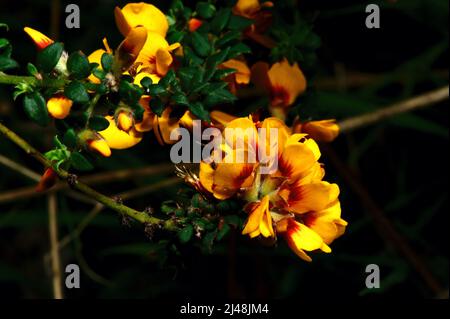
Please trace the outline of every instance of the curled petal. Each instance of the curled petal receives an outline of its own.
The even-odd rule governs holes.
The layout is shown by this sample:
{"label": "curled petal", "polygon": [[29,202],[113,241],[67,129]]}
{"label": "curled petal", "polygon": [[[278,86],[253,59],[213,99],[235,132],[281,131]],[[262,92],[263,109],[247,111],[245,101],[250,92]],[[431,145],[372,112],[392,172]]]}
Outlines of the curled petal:
{"label": "curled petal", "polygon": [[314,139],[318,141],[327,142],[332,142],[339,134],[339,127],[335,119],[327,119],[329,120],[312,121],[301,124],[301,132],[310,135]]}
{"label": "curled petal", "polygon": [[109,148],[116,149],[126,149],[134,146],[139,143],[142,139],[142,134],[134,129],[132,129],[127,132],[119,129],[116,125],[114,118],[112,116],[108,116],[104,118],[106,118],[110,124],[108,128],[98,133],[103,137],[109,147]]}
{"label": "curled petal", "polygon": [[45,48],[51,44],[55,42],[54,41],[45,35],[38,31],[29,27],[25,27],[24,30],[30,37],[33,41],[39,50],[41,50]]}
{"label": "curled petal", "polygon": [[153,5],[141,2],[139,3],[130,3],[126,5],[121,9],[118,7],[115,8],[115,18],[117,26],[123,36],[127,36],[131,29],[139,26],[143,26],[150,32],[156,32],[162,36],[166,35],[169,25],[166,16],[158,8]]}

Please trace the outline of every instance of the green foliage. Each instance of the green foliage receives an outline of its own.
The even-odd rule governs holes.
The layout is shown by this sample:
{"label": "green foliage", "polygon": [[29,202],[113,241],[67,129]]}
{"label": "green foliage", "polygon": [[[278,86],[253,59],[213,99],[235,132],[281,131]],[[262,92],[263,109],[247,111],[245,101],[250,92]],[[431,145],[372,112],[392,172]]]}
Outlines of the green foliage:
{"label": "green foliage", "polygon": [[76,103],[84,104],[88,102],[89,102],[90,98],[86,89],[82,82],[77,81],[73,81],[67,85],[64,90],[64,95],[71,100]]}
{"label": "green foliage", "polygon": [[73,77],[75,79],[83,79],[88,77],[91,73],[91,67],[87,58],[81,51],[77,51],[79,52],[73,52],[69,57],[67,63],[67,68],[69,72]]}
{"label": "green foliage", "polygon": [[42,126],[46,126],[49,124],[50,120],[46,105],[45,99],[43,97],[39,92],[34,92],[24,96],[23,103],[25,113],[26,113],[31,120]]}
{"label": "green foliage", "polygon": [[64,49],[63,44],[58,42],[56,42],[51,44],[38,53],[37,58],[37,65],[39,69],[46,73],[50,73],[54,69],[58,63],[63,53]]}

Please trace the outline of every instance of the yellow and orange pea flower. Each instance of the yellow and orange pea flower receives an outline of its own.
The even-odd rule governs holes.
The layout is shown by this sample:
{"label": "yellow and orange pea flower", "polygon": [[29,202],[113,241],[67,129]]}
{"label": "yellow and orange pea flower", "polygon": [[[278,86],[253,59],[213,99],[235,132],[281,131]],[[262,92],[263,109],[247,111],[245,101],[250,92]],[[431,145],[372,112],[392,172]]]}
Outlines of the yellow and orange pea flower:
{"label": "yellow and orange pea flower", "polygon": [[308,134],[312,138],[317,141],[322,142],[331,142],[336,139],[339,134],[340,130],[339,125],[337,124],[335,119],[325,119],[327,120],[309,121],[301,123],[298,119],[293,126],[293,133],[303,133]]}
{"label": "yellow and orange pea flower", "polygon": [[270,96],[270,105],[273,111],[276,109],[285,109],[294,103],[298,96],[306,90],[307,84],[305,76],[299,67],[297,63],[292,65],[285,59],[270,66],[268,63],[262,62],[258,62],[251,67],[251,79],[255,86]]}
{"label": "yellow and orange pea flower", "polygon": [[269,48],[273,48],[275,45],[275,41],[271,38],[264,34],[272,23],[272,15],[270,11],[265,10],[265,9],[273,7],[273,2],[267,1],[261,3],[259,0],[238,0],[236,4],[232,10],[233,14],[235,15],[254,20],[254,23],[243,32],[249,38],[265,47]]}
{"label": "yellow and orange pea flower", "polygon": [[250,84],[251,71],[246,62],[236,59],[231,59],[224,62],[218,67],[224,69],[233,69],[237,71],[222,79],[227,82],[229,86],[230,93],[236,94],[239,87]]}
{"label": "yellow and orange pea flower", "polygon": [[[49,114],[54,118],[59,119],[63,119],[69,115],[73,102],[61,93],[57,93],[47,101],[47,109]],[[29,27],[25,27],[24,30],[30,37],[33,41],[38,49],[38,50],[42,50],[53,43],[55,42],[44,34],[36,30]],[[63,53],[63,55],[55,68],[59,72],[63,74],[67,72],[66,64],[67,60],[67,53]]]}
{"label": "yellow and orange pea flower", "polygon": [[[134,57],[128,68],[123,70],[123,74],[128,74],[134,77],[134,84],[139,85],[143,78],[150,77],[153,83],[158,83],[160,79],[166,75],[173,63],[172,52],[180,47],[180,43],[169,44],[165,39],[168,27],[168,23],[166,17],[159,9],[152,5],[144,3],[130,3],[121,9],[116,6],[115,15],[118,28],[125,38],[118,50],[125,51],[126,55]],[[169,118],[172,110],[169,106],[160,117],[156,116],[149,107],[150,96],[143,96],[140,102],[145,110],[142,121],[135,123],[133,114],[119,115],[114,119],[107,117],[110,125],[106,130],[99,132],[112,149],[124,149],[134,146],[142,140],[142,134],[153,129],[158,141],[162,144],[171,144],[177,142],[170,140],[170,132],[182,123],[189,122],[191,115],[188,111],[181,119]],[[105,50],[97,50],[88,57],[90,62],[100,63],[103,52],[112,53],[105,40]],[[140,36],[143,32],[137,33],[138,28],[145,30],[146,37]],[[129,118],[128,124],[123,122]],[[99,79],[92,79],[98,83]]]}
{"label": "yellow and orange pea flower", "polygon": [[[250,116],[249,118],[236,118],[227,124],[224,131],[224,141],[221,148],[225,154],[222,161],[210,163],[204,162],[200,164],[199,182],[205,191],[221,201],[233,197],[242,199],[247,202],[245,209],[249,214],[243,233],[253,238],[259,236],[273,238],[278,234],[284,237],[291,248],[298,256],[307,261],[312,261],[306,252],[317,250],[330,252],[329,244],[343,233],[347,224],[340,216],[339,186],[323,181],[325,171],[318,161],[321,155],[318,144],[306,134],[293,134],[283,121],[276,118],[269,118],[255,124]],[[269,174],[261,174],[262,160],[255,152],[264,145],[266,150],[277,151],[278,167]],[[233,161],[239,150],[243,151],[247,159],[251,153],[257,159],[255,163]],[[245,134],[227,136],[226,131],[226,129],[241,128]],[[270,137],[270,129],[277,129],[278,134],[275,144]],[[264,140],[257,132],[257,128],[265,128],[267,133]],[[243,150],[236,148],[242,138],[246,142]]]}

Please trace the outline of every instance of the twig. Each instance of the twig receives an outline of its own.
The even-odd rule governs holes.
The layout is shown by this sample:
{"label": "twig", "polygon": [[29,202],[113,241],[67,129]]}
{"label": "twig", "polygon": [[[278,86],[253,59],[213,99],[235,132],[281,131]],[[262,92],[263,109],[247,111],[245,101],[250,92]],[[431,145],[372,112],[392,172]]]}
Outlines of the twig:
{"label": "twig", "polygon": [[0,72],[0,84],[16,85],[21,83],[25,83],[37,87],[60,88],[66,84],[66,80],[62,79],[45,79],[45,83],[32,76],[24,76],[10,75]]}
{"label": "twig", "polygon": [[383,211],[378,206],[360,180],[342,161],[333,149],[328,145],[323,144],[322,150],[326,156],[331,162],[345,182],[358,197],[367,210],[374,222],[377,230],[382,239],[389,245],[391,245],[406,259],[410,262],[413,267],[433,293],[437,296],[441,294],[443,289],[438,281],[429,270],[426,264],[423,260],[412,248],[406,240],[395,228],[389,220],[385,216]]}
{"label": "twig", "polygon": [[[173,164],[158,164],[139,168],[125,169],[121,170],[99,173],[81,177],[79,180],[85,184],[94,185],[111,182],[125,180],[136,177],[143,177],[151,175],[170,173],[174,170]],[[8,192],[0,193],[0,203],[3,203],[16,200],[18,198],[24,199],[49,193],[64,190],[73,198],[75,193],[67,190],[69,187],[66,182],[60,182],[44,193],[37,193],[35,190],[35,186],[29,186],[12,190]],[[13,167],[6,165],[5,166],[9,167],[20,173],[22,173],[23,166],[14,162],[13,163],[17,165]],[[86,197],[83,196],[83,201],[86,201]],[[33,179],[31,180],[38,181],[39,179]],[[38,175],[34,171],[33,174]]]}
{"label": "twig", "polygon": [[15,171],[19,172],[23,175],[34,181],[39,181],[40,179],[40,175],[25,167],[0,154],[0,164],[2,164],[7,167]]}
{"label": "twig", "polygon": [[392,105],[370,113],[361,115],[344,120],[338,123],[341,132],[347,132],[376,123],[384,119],[392,117],[399,114],[429,106],[449,98],[449,86],[447,86],[440,88],[418,96]]}
{"label": "twig", "polygon": [[[80,236],[83,231],[89,224],[105,207],[101,204],[97,203],[74,230],[63,238],[58,244],[59,249],[62,249],[74,239],[79,236]],[[121,193],[116,195],[116,197],[126,200],[144,195],[153,192],[162,188],[168,187],[176,184],[181,182],[182,180],[178,178],[172,178],[157,183],[133,190]]]}
{"label": "twig", "polygon": [[1,123],[0,124],[0,132],[10,140],[25,151],[28,154],[33,157],[46,167],[52,167],[60,178],[69,182],[71,187],[92,198],[93,198],[104,205],[120,213],[128,216],[142,223],[155,224],[160,224],[165,228],[169,230],[174,230],[175,226],[172,220],[163,220],[149,215],[144,212],[140,212],[115,201],[115,200],[96,191],[87,185],[76,180],[76,176],[71,175],[67,171],[54,167],[51,162],[35,149],[31,145]]}
{"label": "twig", "polygon": [[51,259],[52,281],[54,299],[63,299],[62,282],[62,276],[60,256],[58,246],[58,234],[57,211],[57,199],[56,194],[48,194],[48,206],[49,228],[49,233],[51,252]]}

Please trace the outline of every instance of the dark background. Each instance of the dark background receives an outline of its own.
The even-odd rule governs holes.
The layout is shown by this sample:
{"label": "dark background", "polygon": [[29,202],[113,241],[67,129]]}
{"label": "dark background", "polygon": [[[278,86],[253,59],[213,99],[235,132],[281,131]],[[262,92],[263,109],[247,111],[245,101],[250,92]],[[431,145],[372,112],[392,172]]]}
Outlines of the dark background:
{"label": "dark background", "polygon": [[[295,298],[322,300],[337,298],[421,298],[448,297],[448,106],[445,102],[341,136],[327,148],[322,159],[327,167],[327,180],[340,184],[343,216],[349,223],[346,234],[332,244],[333,254],[312,254],[313,262],[308,264],[296,257],[281,240],[277,248],[265,247],[238,234],[232,234],[210,253],[204,253],[194,245],[178,246],[177,254],[149,241],[139,225],[124,226],[114,212],[105,210],[88,225],[79,237],[61,251],[63,265],[76,262],[82,268],[81,289],[64,291],[67,297],[125,298],[158,297],[166,298],[194,296],[200,297]],[[307,17],[314,17],[315,32],[323,39],[314,84],[315,90],[311,113],[341,119],[373,110],[447,84],[448,80],[448,2],[443,0],[353,1],[306,1],[298,1],[298,10]],[[49,251],[46,196],[18,196],[14,200],[0,203],[0,296],[10,298],[52,298],[49,264],[43,256]],[[105,35],[113,48],[122,40],[115,26],[113,11],[115,5],[123,6],[126,2],[107,0],[78,1],[81,11],[81,30],[69,30],[64,27],[66,1],[1,1],[0,5],[0,22],[9,24],[10,32],[0,31],[14,46],[13,56],[23,67],[17,74],[24,74],[24,65],[35,58],[35,49],[21,28],[25,26],[33,27],[64,42],[69,52],[80,48],[87,54],[101,46],[101,40]],[[40,150],[50,148],[52,129],[45,133],[25,119],[19,103],[12,103],[10,88],[0,86],[0,120],[23,136]],[[158,146],[150,132],[134,151],[117,151],[112,158],[96,163],[104,171],[153,165],[168,159],[168,150]],[[59,207],[60,236],[64,237],[74,229],[93,207],[61,194],[58,198]],[[166,179],[170,174],[137,177],[124,181],[94,186],[102,192],[113,194],[137,188]],[[142,209],[149,206],[157,208],[162,200],[177,197],[178,186],[172,186],[126,201],[129,206]],[[31,186],[34,182],[0,165],[0,194]],[[0,153],[39,173],[41,168],[7,140],[0,138]],[[378,227],[380,210],[418,258],[407,259],[398,249],[399,243],[386,235],[386,227]],[[365,6],[373,1],[381,5],[381,30],[365,28]],[[365,289],[365,266],[374,263],[380,266],[381,272],[381,289]],[[155,1],[161,9],[167,8],[169,1]],[[348,183],[349,171],[356,186]]]}

